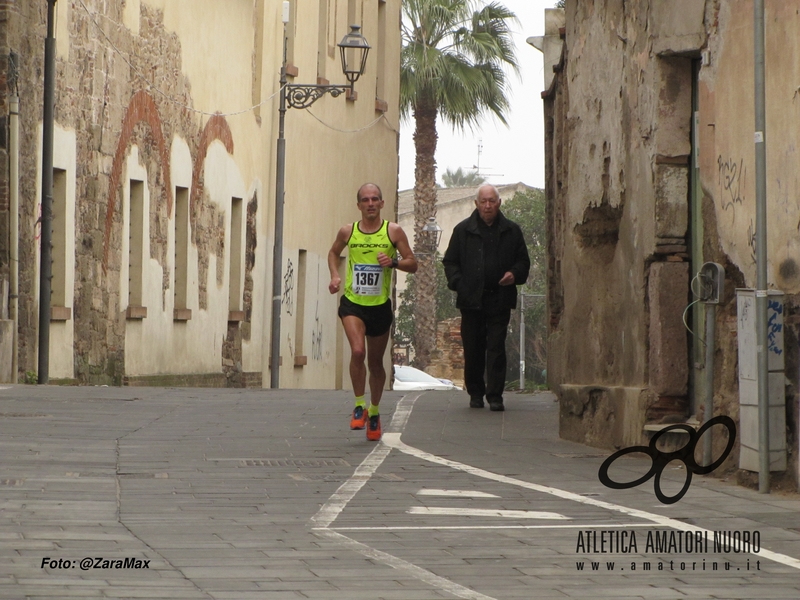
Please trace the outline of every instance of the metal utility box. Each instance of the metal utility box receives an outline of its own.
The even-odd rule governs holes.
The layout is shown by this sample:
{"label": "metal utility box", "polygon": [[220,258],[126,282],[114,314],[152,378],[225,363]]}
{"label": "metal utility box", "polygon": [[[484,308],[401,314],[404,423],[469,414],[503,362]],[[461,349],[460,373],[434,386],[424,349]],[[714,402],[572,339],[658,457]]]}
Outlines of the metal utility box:
{"label": "metal utility box", "polygon": [[[739,429],[740,451],[740,469],[759,472],[759,440],[756,302],[755,291],[751,289],[737,289],[737,315],[740,415]],[[782,292],[769,290],[768,296],[767,334],[768,338],[769,452],[770,471],[785,471],[787,466],[787,452],[785,410],[785,390],[783,324],[784,309]]]}
{"label": "metal utility box", "polygon": [[700,272],[701,290],[700,297],[702,302],[709,304],[719,304],[720,300],[724,293],[724,284],[725,276],[724,267],[718,263],[712,262],[706,262],[702,267]]}

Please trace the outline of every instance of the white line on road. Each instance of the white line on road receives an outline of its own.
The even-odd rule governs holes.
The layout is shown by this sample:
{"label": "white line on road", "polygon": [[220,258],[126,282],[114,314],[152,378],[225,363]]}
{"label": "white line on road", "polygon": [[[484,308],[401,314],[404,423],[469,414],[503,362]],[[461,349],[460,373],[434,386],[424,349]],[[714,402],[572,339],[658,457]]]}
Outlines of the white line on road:
{"label": "white line on road", "polygon": [[[571,492],[512,478],[437,456],[407,445],[400,440],[400,433],[384,433],[383,443],[397,449],[402,452],[430,462],[466,472],[475,476],[548,494],[568,500],[617,512],[630,516],[650,521],[655,524],[683,531],[701,532],[707,535],[714,535],[709,530],[667,517],[587,497]],[[758,553],[750,552],[755,556],[763,557],[778,563],[800,570],[800,560],[793,557],[768,550],[762,547]]]}
{"label": "white line on road", "polygon": [[454,596],[468,600],[497,600],[495,599],[436,575],[414,564],[366,545],[327,528],[316,529],[315,532],[328,538],[335,540],[350,549],[358,552],[371,559],[403,572],[417,579]]}
{"label": "white line on road", "polygon": [[532,519],[567,520],[569,518],[557,513],[550,512],[519,510],[487,509],[457,508],[435,507],[412,507],[406,512],[409,514],[443,516],[460,516],[493,517]]}
{"label": "white line on road", "polygon": [[458,497],[481,498],[498,498],[498,496],[494,494],[479,491],[469,490],[455,490],[433,489],[420,489],[417,493],[417,495],[435,496]]}
{"label": "white line on road", "polygon": [[651,527],[651,523],[621,523],[611,526],[607,523],[594,525],[578,524],[551,525],[487,525],[483,526],[475,525],[453,526],[393,526],[331,527],[326,529],[337,531],[378,531],[411,530],[492,530],[515,529],[578,529],[582,530],[599,529],[606,530],[610,528]]}
{"label": "white line on road", "polygon": [[[362,462],[349,479],[340,486],[309,522],[316,534],[335,540],[367,557],[392,567],[456,597],[471,600],[496,600],[490,597],[436,575],[411,563],[356,541],[341,534],[329,527],[375,472],[393,448],[423,460],[465,472],[475,476],[544,493],[583,504],[597,507],[645,520],[655,524],[679,530],[711,533],[705,529],[663,516],[606,502],[563,490],[516,479],[437,456],[407,445],[399,439],[409,417],[414,404],[422,392],[405,396],[397,403],[392,420],[383,435],[382,440]],[[800,570],[800,560],[789,556],[761,548],[758,556]],[[447,529],[447,527],[434,527],[431,529]]]}

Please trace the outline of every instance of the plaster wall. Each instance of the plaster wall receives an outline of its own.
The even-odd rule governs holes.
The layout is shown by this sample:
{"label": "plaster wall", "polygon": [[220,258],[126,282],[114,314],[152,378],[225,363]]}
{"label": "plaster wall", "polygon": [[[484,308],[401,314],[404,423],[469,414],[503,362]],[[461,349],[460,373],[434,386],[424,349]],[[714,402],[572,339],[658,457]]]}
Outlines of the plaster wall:
{"label": "plaster wall", "polygon": [[[318,17],[313,7],[301,4],[293,15],[296,24],[290,28],[290,55],[297,74],[289,78],[289,83],[305,84],[323,81],[336,85],[345,84],[337,44],[349,30],[350,23],[362,24],[362,32],[372,47],[364,74],[355,85],[356,99],[325,96],[307,109],[288,108],[285,119],[286,165],[283,287],[281,303],[281,379],[303,387],[349,387],[349,347],[341,332],[337,312],[339,297],[328,293],[329,274],[327,254],[339,228],[360,218],[356,205],[356,192],[364,182],[374,182],[381,187],[385,204],[383,217],[393,221],[397,203],[397,157],[399,74],[399,1],[358,3],[352,16],[339,7],[326,28],[323,64],[318,63]],[[305,255],[305,273],[302,281],[305,306],[301,315],[297,305],[301,283],[298,278],[301,250]],[[375,101],[395,98],[381,109]],[[385,366],[390,373],[391,357],[387,352]],[[265,353],[263,371],[267,374],[269,358]]]}
{"label": "plaster wall", "polygon": [[645,306],[646,258],[655,249],[653,218],[655,207],[652,159],[655,133],[654,120],[658,100],[641,85],[652,77],[640,58],[650,52],[647,38],[641,34],[638,11],[623,10],[623,2],[608,2],[606,11],[597,9],[593,3],[579,3],[575,16],[567,16],[567,37],[570,48],[565,77],[570,81],[567,125],[570,142],[564,146],[569,169],[565,176],[562,264],[572,265],[563,272],[564,310],[548,354],[559,363],[555,370],[572,384],[613,384],[639,386],[647,381],[647,354]]}
{"label": "plaster wall", "polygon": [[[702,97],[700,121],[703,190],[713,201],[721,249],[743,274],[745,287],[756,287],[755,229],[756,189],[754,128],[753,59],[753,12],[751,3],[740,1],[722,3],[718,12],[717,34],[710,38],[708,65],[701,70],[700,79]],[[790,294],[800,293],[800,238],[798,234],[800,181],[797,170],[800,148],[800,133],[797,126],[800,114],[797,84],[800,79],[800,66],[796,58],[800,50],[800,42],[795,34],[800,30],[800,16],[794,3],[766,2],[765,76],[766,94],[766,175],[767,183],[768,279],[770,284]]]}
{"label": "plaster wall", "polygon": [[[227,332],[229,305],[230,266],[229,252],[210,256],[205,310],[200,309],[196,294],[189,294],[192,319],[184,323],[173,321],[174,297],[170,274],[174,272],[174,227],[168,227],[169,246],[173,251],[167,253],[166,265],[162,265],[146,251],[143,279],[144,284],[142,305],[147,307],[147,317],[140,320],[127,319],[125,369],[128,376],[176,373],[209,373],[220,370],[222,346]],[[205,187],[209,200],[218,210],[220,222],[217,233],[222,239],[222,248],[231,249],[230,209],[232,197],[244,198],[246,191],[235,164],[220,142],[215,142],[209,149],[206,160],[205,175]],[[147,173],[139,161],[138,147],[134,146],[128,159],[127,178],[147,181]],[[123,227],[130,229],[129,212],[130,189],[123,191]],[[127,298],[129,276],[127,262],[123,259],[120,298]],[[197,281],[197,262],[189,259],[190,281]],[[145,240],[154,236],[150,229],[150,219],[145,219]],[[145,188],[145,205],[151,205],[149,190]],[[123,257],[129,250],[127,242],[123,241]]]}
{"label": "plaster wall", "polygon": [[[50,321],[50,336],[49,367],[54,378],[72,377],[74,363],[72,350],[74,342],[74,321],[72,311],[74,300],[75,264],[75,182],[77,166],[76,162],[75,131],[55,127],[53,134],[53,168],[63,172],[63,197],[58,197],[58,190],[54,190],[53,212],[54,218],[52,229],[59,228],[58,232],[53,231],[53,280],[51,284],[54,293],[51,302],[52,307],[69,309],[69,317]],[[36,242],[36,260],[31,273],[35,286],[37,300],[40,280],[40,254],[41,222],[30,223]],[[37,200],[37,215],[41,215],[41,177],[35,182],[35,196]],[[40,125],[38,132],[37,170],[41,173],[41,157],[42,129]],[[38,300],[34,305],[38,315]],[[38,338],[35,344],[38,357]],[[63,295],[59,297],[57,290],[61,290]]]}

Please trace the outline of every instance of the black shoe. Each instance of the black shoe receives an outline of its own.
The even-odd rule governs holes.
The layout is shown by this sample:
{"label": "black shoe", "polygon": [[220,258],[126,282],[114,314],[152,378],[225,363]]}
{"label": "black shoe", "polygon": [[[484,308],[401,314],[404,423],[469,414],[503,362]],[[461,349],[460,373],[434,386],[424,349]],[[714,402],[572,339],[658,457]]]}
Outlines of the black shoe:
{"label": "black shoe", "polygon": [[502,400],[498,400],[500,401],[490,401],[489,404],[490,410],[493,411],[499,412],[500,411],[504,411],[504,405]]}
{"label": "black shoe", "polygon": [[482,397],[471,397],[470,400],[470,408],[483,408],[484,406],[484,402]]}

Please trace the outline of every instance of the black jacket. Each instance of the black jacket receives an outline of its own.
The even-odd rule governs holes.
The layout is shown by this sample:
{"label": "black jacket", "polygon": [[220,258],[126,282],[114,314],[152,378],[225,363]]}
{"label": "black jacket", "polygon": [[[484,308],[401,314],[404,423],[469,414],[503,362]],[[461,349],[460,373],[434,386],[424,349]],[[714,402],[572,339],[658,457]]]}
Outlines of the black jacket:
{"label": "black jacket", "polygon": [[[479,214],[476,209],[468,218],[456,225],[443,259],[449,289],[457,291],[457,307],[461,309],[481,309],[484,286],[484,241],[479,229]],[[500,212],[497,217],[497,225],[500,229],[498,254],[503,272],[511,271],[515,278],[515,284],[499,288],[501,307],[510,309],[516,308],[517,294],[517,286],[525,283],[529,275],[530,261],[526,245],[520,226],[509,220]]]}

